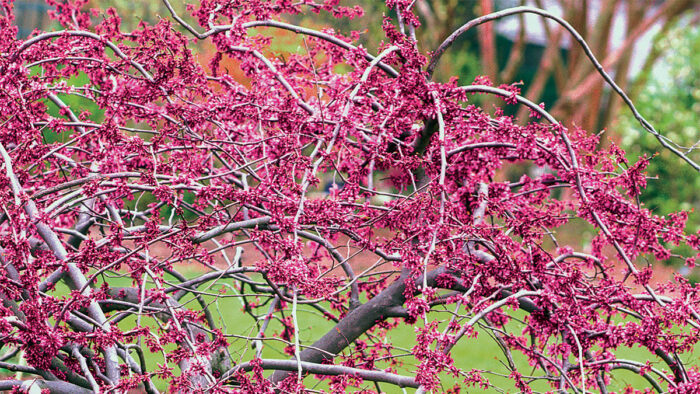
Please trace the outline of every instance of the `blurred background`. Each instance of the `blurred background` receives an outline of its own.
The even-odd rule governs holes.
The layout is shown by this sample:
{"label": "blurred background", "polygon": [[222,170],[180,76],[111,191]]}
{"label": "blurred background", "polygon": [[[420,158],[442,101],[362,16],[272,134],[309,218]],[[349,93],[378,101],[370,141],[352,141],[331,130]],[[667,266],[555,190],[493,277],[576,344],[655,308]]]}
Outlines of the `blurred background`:
{"label": "blurred background", "polygon": [[[700,1],[693,0],[415,0],[414,8],[422,24],[417,30],[419,49],[426,54],[435,49],[453,31],[473,17],[510,7],[524,5],[542,8],[568,21],[586,40],[596,56],[620,87],[626,91],[641,113],[664,135],[687,149],[688,155],[700,162]],[[569,127],[579,126],[593,133],[602,133],[601,144],[618,143],[626,150],[631,164],[643,155],[654,156],[648,168],[648,186],[641,198],[647,207],[661,216],[679,210],[690,211],[687,231],[700,231],[700,175],[669,152],[662,149],[654,137],[644,132],[617,95],[612,94],[580,48],[558,24],[535,15],[519,15],[482,25],[462,36],[444,55],[434,76],[437,81],[446,81],[452,76],[458,76],[462,84],[470,84],[477,75],[486,75],[496,84],[522,82],[523,95],[536,103],[541,102]],[[341,0],[340,5],[361,5],[366,12],[362,18],[337,20],[324,13],[293,17],[290,21],[314,28],[331,27],[342,33],[359,32],[361,43],[373,53],[384,39],[381,24],[384,15],[396,16],[381,0]],[[122,25],[124,31],[135,29],[140,19],[151,24],[170,15],[162,2],[155,0],[92,0],[89,5],[103,9],[114,6],[121,15],[128,15]],[[49,8],[43,0],[15,0],[15,9],[20,36],[27,37],[36,29],[45,30],[55,28],[47,15]],[[274,49],[281,52],[303,50],[298,38],[290,34],[276,40]],[[682,259],[672,259],[666,263],[694,281],[700,281],[700,272],[683,267]],[[582,242],[593,237],[589,229],[572,229],[571,237]],[[203,64],[207,63],[211,49],[202,44],[195,49]],[[528,121],[528,113],[514,107],[511,112],[522,122]],[[173,7],[181,14],[185,13],[185,2],[172,0]],[[494,103],[481,101],[487,108]]]}

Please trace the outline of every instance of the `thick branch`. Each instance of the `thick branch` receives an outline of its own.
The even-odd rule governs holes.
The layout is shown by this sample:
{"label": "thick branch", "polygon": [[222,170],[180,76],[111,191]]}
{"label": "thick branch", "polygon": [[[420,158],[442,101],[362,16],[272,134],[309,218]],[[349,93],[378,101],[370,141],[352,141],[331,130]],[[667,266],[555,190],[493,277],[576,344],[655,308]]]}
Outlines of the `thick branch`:
{"label": "thick branch", "polygon": [[[300,357],[301,361],[319,364],[333,358],[376,324],[395,314],[395,307],[403,305],[406,299],[404,292],[406,288],[406,280],[414,280],[422,284],[422,276],[414,279],[409,279],[403,275],[371,300],[348,313],[335,327],[330,330],[310,347],[301,352]],[[442,267],[427,273],[427,281],[429,286],[433,286],[439,276],[445,274],[457,276],[457,274]],[[274,382],[279,382],[288,376],[289,372],[276,371],[270,379]]]}
{"label": "thick branch", "polygon": [[[312,363],[302,361],[300,365],[303,372],[314,374],[334,376],[341,375],[349,375],[370,381],[388,383],[401,387],[409,387],[416,388],[420,385],[412,378],[381,371],[365,370],[343,366]],[[226,380],[239,371],[251,371],[258,365],[263,369],[272,369],[278,371],[297,371],[299,367],[299,363],[294,360],[261,359],[254,362],[248,362],[240,364],[226,373],[221,380]]]}
{"label": "thick branch", "polygon": [[40,389],[46,388],[49,389],[52,394],[93,394],[93,391],[67,382],[59,381],[33,380],[29,380],[25,381],[21,380],[5,380],[0,382],[0,390],[7,391],[11,390],[14,388],[26,388],[28,393],[34,391],[29,391],[30,387],[36,387]]}

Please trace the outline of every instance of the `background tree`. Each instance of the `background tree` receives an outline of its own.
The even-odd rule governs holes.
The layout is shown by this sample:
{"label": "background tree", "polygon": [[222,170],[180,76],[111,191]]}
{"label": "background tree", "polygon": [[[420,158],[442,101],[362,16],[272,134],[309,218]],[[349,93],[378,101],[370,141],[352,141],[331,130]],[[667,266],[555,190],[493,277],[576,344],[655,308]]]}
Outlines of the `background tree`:
{"label": "background tree", "polygon": [[[522,79],[525,86],[525,95],[534,102],[544,101],[554,114],[568,125],[575,124],[587,130],[599,130],[610,127],[624,101],[608,87],[579,45],[564,45],[571,41],[564,28],[543,18],[541,22],[547,37],[545,47],[540,51],[534,51],[526,44],[535,30],[525,22],[520,14],[515,14],[520,17],[517,37],[513,46],[505,52],[499,48],[499,40],[493,24],[482,24],[477,38],[482,69],[495,84],[508,83]],[[592,53],[600,59],[600,64],[610,75],[614,75],[616,84],[626,91],[630,81],[630,69],[633,58],[642,56],[636,45],[639,39],[656,28],[660,37],[672,29],[682,16],[698,11],[698,3],[691,0],[673,0],[660,2],[651,0],[637,1],[614,0],[610,1],[549,1],[535,0],[524,4],[533,4],[540,8],[547,6],[557,8],[561,14],[581,35],[588,43]],[[492,0],[479,0],[480,13],[489,13],[498,10],[504,3]],[[642,73],[648,72],[655,63],[659,55],[658,51],[653,51],[643,60]],[[614,37],[615,24],[624,24],[624,34]],[[521,119],[527,119],[527,111],[521,109],[518,115]],[[530,68],[522,66],[525,61]]]}
{"label": "background tree", "polygon": [[[675,258],[667,245],[686,245],[686,264],[694,265],[700,246],[700,234],[685,234],[686,212],[657,217],[638,198],[646,183],[644,158],[630,164],[619,146],[599,147],[597,136],[564,125],[542,107],[519,95],[518,86],[492,86],[484,76],[471,85],[432,82],[429,71],[444,51],[425,54],[410,32],[419,28],[413,0],[386,1],[397,16],[380,24],[386,38],[375,55],[355,45],[359,35],[317,30],[285,22],[301,13],[329,13],[339,18],[359,17],[360,9],[337,6],[337,2],[202,1],[182,15],[166,1],[170,17],[123,32],[117,11],[86,11],[86,1],[49,2],[62,29],[18,39],[10,1],[4,1],[0,25],[0,156],[2,160],[0,232],[0,367],[10,373],[0,379],[1,390],[68,392],[178,391],[183,392],[283,392],[412,389],[422,392],[464,387],[606,392],[626,386],[625,370],[642,380],[629,382],[661,392],[692,393],[700,388],[700,372],[691,357],[700,336],[700,288],[679,277],[671,281],[655,279],[651,268],[636,264],[648,255],[660,260]],[[558,229],[569,222],[585,222],[597,231],[589,250],[558,242]],[[498,169],[525,162],[547,169],[514,182],[497,180]],[[277,30],[300,36],[298,50],[284,53],[271,49]],[[565,21],[536,8],[521,8],[509,12],[538,14],[558,21],[596,63],[582,37]],[[700,167],[639,116],[644,128],[695,171]],[[476,93],[500,98],[502,108],[491,114],[470,103]],[[477,350],[491,345],[502,365],[481,369]],[[502,110],[514,105],[527,107],[534,122],[520,125]],[[207,42],[216,49],[205,68],[191,49],[195,42]],[[473,25],[498,19],[493,13],[474,20]],[[333,179],[327,191],[322,179]]]}
{"label": "background tree", "polygon": [[[649,119],[670,138],[688,148],[689,154],[697,157],[697,145],[700,140],[700,109],[698,98],[700,98],[700,31],[689,18],[685,23],[659,39],[655,46],[654,51],[659,53],[659,62],[635,81],[633,87],[640,91],[637,95],[637,108],[645,113],[649,114]],[[622,138],[622,143],[629,147],[627,153],[628,159],[644,155],[653,157],[648,166],[648,185],[641,195],[649,208],[659,215],[664,215],[681,210],[700,210],[700,174],[686,166],[679,166],[675,157],[665,150],[659,150],[657,142],[647,134],[639,134],[639,128],[629,111],[622,111],[619,123],[615,125],[614,132]],[[693,232],[700,228],[700,219],[696,213],[689,217],[688,229]],[[697,275],[684,267],[683,272],[691,274],[690,279],[697,281]]]}

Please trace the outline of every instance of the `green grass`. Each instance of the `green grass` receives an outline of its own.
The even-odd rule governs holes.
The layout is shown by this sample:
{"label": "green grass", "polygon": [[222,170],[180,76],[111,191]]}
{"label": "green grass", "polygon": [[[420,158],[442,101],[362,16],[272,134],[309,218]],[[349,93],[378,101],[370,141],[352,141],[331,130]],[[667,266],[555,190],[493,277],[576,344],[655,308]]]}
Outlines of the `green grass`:
{"label": "green grass", "polygon": [[[491,384],[508,393],[518,392],[509,378],[497,374],[508,376],[510,372],[506,365],[504,356],[495,340],[482,328],[476,338],[463,338],[453,349],[451,354],[457,366],[467,371],[474,369],[493,372],[496,374],[483,374]],[[243,313],[243,306],[240,298],[231,296],[230,280],[222,280],[210,286],[208,290],[215,294],[223,287],[227,288],[226,296],[217,300],[214,296],[204,296],[217,322],[225,333],[244,336],[255,336],[259,330],[253,318]],[[305,305],[298,305],[298,320],[300,327],[300,340],[303,345],[309,345],[333,328],[333,324],[321,316],[319,312]],[[423,324],[419,323],[413,325],[402,324],[388,333],[388,341],[398,348],[406,349],[406,351],[396,350],[395,354],[407,353],[415,342],[416,334],[415,330]],[[609,391],[618,391],[629,385],[639,389],[647,387],[648,383],[640,376],[630,371],[616,370],[610,374],[612,381]],[[229,350],[235,364],[251,360],[256,355],[252,343],[246,339],[231,337]],[[644,362],[648,359],[661,369],[665,369],[663,363],[644,348],[620,348],[617,353],[618,357]],[[289,358],[283,351],[284,345],[278,341],[266,340],[262,358]],[[541,375],[541,371],[534,371],[523,355],[513,351],[513,358],[519,372],[524,375]],[[411,355],[399,357],[402,364],[398,369],[399,374],[410,376],[414,374],[418,363]],[[317,389],[328,389],[327,381],[317,379],[313,376],[308,376],[304,379],[308,387],[313,387]],[[442,373],[441,380],[441,391],[451,388],[462,380]],[[131,286],[131,277],[111,277],[106,279],[112,287]],[[153,368],[164,362],[162,354],[150,354],[145,355],[147,368]],[[515,321],[524,318],[524,312],[518,311],[513,314],[519,319],[513,319],[507,326],[510,332],[520,333],[522,329]],[[119,328],[124,331],[132,329],[136,326],[136,317],[131,317],[120,322]],[[282,326],[278,320],[273,320],[267,330],[266,337],[271,338],[273,333],[281,330]],[[533,383],[532,389],[543,393],[551,389],[543,380]],[[383,383],[379,385],[382,391],[389,393],[404,393],[402,389]],[[199,309],[199,304],[186,296],[180,301],[192,309]],[[196,267],[180,269],[184,275],[191,277],[196,274]],[[484,391],[478,388],[468,388],[466,392],[499,392],[494,387]],[[149,318],[142,318],[142,325],[156,327],[155,322]],[[155,380],[157,387],[162,390],[167,390],[168,382]],[[364,382],[361,387],[372,390],[376,389],[372,382]],[[67,294],[67,288],[59,286],[55,294]],[[258,309],[258,313],[264,313],[267,309],[266,305]],[[9,371],[0,370],[0,375],[12,375]],[[379,361],[376,366],[383,368],[388,365]],[[683,358],[692,363],[692,355],[687,355]],[[439,318],[444,319],[446,314],[442,312]],[[289,316],[290,305],[284,315]],[[199,289],[207,289],[206,284]],[[172,344],[167,350],[173,350]],[[416,390],[406,389],[410,393]]]}
{"label": "green grass", "polygon": [[[479,329],[479,335],[475,338],[465,338],[454,347],[451,353],[456,365],[466,370],[475,369],[493,372],[507,376],[510,372],[504,363],[505,358],[496,341],[483,329]],[[230,331],[242,335],[250,335],[257,332],[253,319],[243,314],[240,300],[233,298],[225,298],[218,301],[218,308],[213,308],[218,314],[220,324],[225,324]],[[300,330],[300,339],[302,344],[310,345],[332,328],[333,324],[325,319],[314,309],[300,305],[298,311]],[[421,327],[421,322],[414,325],[401,324],[389,332],[388,341],[397,347],[409,350],[414,345],[416,337],[416,328]],[[626,370],[616,370],[611,375],[612,383],[609,388],[611,391],[620,390],[629,385],[638,388],[647,387],[648,383],[640,376]],[[231,344],[231,353],[237,363],[247,361],[255,354],[247,340],[234,340]],[[652,354],[643,348],[620,348],[617,353],[619,357],[644,362],[649,359],[653,362],[662,363]],[[492,384],[509,393],[518,392],[509,378],[492,374],[483,374]],[[541,375],[541,371],[535,371],[529,366],[526,358],[518,352],[513,352],[513,358],[520,373],[524,375]],[[279,342],[267,342],[263,352],[263,358],[289,358],[283,352]],[[402,375],[414,375],[418,362],[412,356],[401,357],[402,365],[398,371]],[[463,380],[443,374],[440,380],[444,391]],[[533,390],[544,392],[552,389],[543,380],[533,384]],[[388,393],[403,393],[402,389],[386,384],[381,384],[381,389]],[[267,333],[280,332],[282,325],[275,319],[268,329]],[[512,332],[519,333],[522,328],[516,322],[508,325]],[[313,386],[315,377],[311,376],[306,378],[306,385]],[[320,390],[328,387],[322,380],[314,387]],[[374,390],[374,384],[365,381],[362,387]],[[517,311],[514,315],[520,319],[524,318],[525,312]],[[469,388],[467,392],[483,392],[479,389]],[[499,392],[495,389],[489,389],[484,392]],[[379,363],[378,368],[389,366]],[[412,388],[405,392],[414,392]]]}

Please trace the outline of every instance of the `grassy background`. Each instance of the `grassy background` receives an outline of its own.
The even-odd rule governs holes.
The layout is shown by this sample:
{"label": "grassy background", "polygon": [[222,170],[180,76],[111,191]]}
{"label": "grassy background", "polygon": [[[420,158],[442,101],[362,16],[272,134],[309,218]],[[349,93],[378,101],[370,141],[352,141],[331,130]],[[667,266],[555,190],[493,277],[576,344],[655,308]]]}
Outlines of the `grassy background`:
{"label": "grassy background", "polygon": [[[456,365],[466,370],[474,369],[492,372],[496,374],[483,374],[493,386],[486,390],[470,387],[465,392],[501,392],[514,393],[519,392],[507,376],[510,372],[506,365],[504,356],[495,340],[482,328],[476,338],[463,338],[453,349],[451,353]],[[199,287],[216,295],[222,287],[226,289],[224,296],[217,299],[212,295],[204,297],[220,327],[227,334],[255,337],[259,329],[252,317],[244,313],[241,298],[234,295],[230,278]],[[300,327],[300,340],[303,345],[310,345],[334,326],[316,310],[300,304],[298,310],[298,320]],[[394,354],[408,353],[415,342],[417,328],[423,326],[421,322],[414,325],[401,324],[389,332],[387,341],[396,347]],[[640,376],[627,370],[615,370],[610,375],[612,382],[609,388],[611,392],[620,390],[629,385],[638,389],[644,389],[649,384]],[[248,339],[229,337],[230,353],[235,363],[249,361],[255,356],[255,350]],[[618,357],[644,362],[649,358],[659,369],[664,369],[664,364],[650,352],[641,348],[620,348],[617,353]],[[284,359],[289,358],[283,351],[285,344],[279,341],[267,340],[262,354],[263,358]],[[541,371],[534,371],[528,364],[526,358],[517,352],[513,352],[513,359],[520,373],[524,375],[541,375]],[[414,375],[418,362],[411,355],[398,358],[402,364],[398,369],[399,375]],[[112,287],[133,286],[129,276],[113,276],[100,279],[109,282]],[[317,379],[312,375],[305,378],[306,387],[322,390],[328,390],[327,381]],[[462,380],[442,373],[440,392],[449,389]],[[146,364],[150,369],[164,362],[162,354],[146,354]],[[508,326],[510,332],[519,333],[522,328],[516,321],[525,317],[525,312],[515,311],[515,317]],[[386,384],[379,384],[382,392],[393,393],[414,392],[414,389],[403,389]],[[199,269],[193,265],[179,266],[179,271],[188,277],[195,277]],[[136,318],[132,316],[122,321],[118,326],[125,331],[132,329],[136,326]],[[272,320],[265,337],[271,338],[272,334],[281,330],[283,325],[277,320]],[[531,387],[539,393],[552,390],[545,381],[537,381]],[[199,304],[190,297],[184,297],[180,302],[192,309],[199,310]],[[59,284],[55,296],[65,297],[68,289]],[[151,318],[144,317],[141,325],[157,327]],[[157,387],[164,392],[167,388],[168,382],[155,380]],[[374,391],[377,387],[371,382],[364,382],[360,387]],[[255,310],[262,315],[268,310],[266,305]],[[0,369],[0,375],[12,376],[12,372]],[[683,356],[692,365],[693,354]],[[438,312],[437,318],[445,319],[447,314]],[[376,366],[383,368],[389,365],[379,361]],[[166,280],[178,282],[166,276]],[[289,316],[289,308],[285,312],[285,316]],[[172,344],[167,350],[173,350]],[[266,371],[267,377],[272,371]]]}

